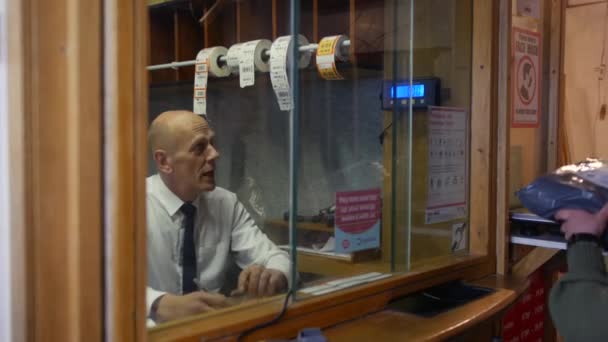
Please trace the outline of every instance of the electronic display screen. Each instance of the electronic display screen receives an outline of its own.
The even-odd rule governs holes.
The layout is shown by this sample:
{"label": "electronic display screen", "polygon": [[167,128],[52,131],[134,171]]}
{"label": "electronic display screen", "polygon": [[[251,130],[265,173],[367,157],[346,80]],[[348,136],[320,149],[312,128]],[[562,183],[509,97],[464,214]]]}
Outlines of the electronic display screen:
{"label": "electronic display screen", "polygon": [[410,88],[410,84],[402,84],[391,87],[391,98],[397,99],[404,98],[415,97],[413,98],[420,97],[425,97],[425,84],[413,84]]}

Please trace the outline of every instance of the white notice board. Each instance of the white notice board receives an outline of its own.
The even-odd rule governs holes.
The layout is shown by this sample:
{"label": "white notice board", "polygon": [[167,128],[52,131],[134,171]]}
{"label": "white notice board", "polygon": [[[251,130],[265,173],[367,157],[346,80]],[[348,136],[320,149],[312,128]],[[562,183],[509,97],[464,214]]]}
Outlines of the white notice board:
{"label": "white notice board", "polygon": [[425,224],[443,222],[466,217],[468,173],[468,118],[466,110],[461,108],[439,107],[430,106],[428,116],[428,168],[427,201],[425,216]]}

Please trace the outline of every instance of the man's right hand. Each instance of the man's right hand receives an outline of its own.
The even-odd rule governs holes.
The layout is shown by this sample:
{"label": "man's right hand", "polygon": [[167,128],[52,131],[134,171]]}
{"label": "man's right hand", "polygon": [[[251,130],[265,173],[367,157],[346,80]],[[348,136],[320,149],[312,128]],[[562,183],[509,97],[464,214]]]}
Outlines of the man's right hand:
{"label": "man's right hand", "polygon": [[168,321],[204,312],[210,311],[228,306],[225,296],[218,294],[201,291],[198,291],[182,296],[178,295],[166,294],[159,298],[159,302],[156,310],[155,321],[159,323]]}

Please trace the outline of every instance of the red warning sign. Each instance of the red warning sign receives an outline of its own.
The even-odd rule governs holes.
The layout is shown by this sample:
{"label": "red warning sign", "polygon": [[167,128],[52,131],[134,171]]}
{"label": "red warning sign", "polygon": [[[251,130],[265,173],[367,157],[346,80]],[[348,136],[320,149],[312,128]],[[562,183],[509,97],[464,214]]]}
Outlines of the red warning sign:
{"label": "red warning sign", "polygon": [[540,33],[525,30],[518,28],[513,28],[512,39],[513,64],[511,69],[512,71],[512,127],[539,127],[540,116],[541,64],[541,37]]}

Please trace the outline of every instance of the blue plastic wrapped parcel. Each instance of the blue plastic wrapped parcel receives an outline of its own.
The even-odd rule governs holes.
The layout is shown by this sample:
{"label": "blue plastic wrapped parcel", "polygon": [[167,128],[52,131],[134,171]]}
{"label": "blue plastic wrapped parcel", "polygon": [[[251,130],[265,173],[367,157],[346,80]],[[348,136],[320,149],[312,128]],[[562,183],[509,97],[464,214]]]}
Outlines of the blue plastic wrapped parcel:
{"label": "blue plastic wrapped parcel", "polygon": [[522,203],[530,212],[547,219],[553,219],[556,212],[563,208],[582,209],[594,213],[600,210],[608,200],[608,165],[606,161],[595,159],[588,159],[584,162],[563,166],[553,172],[538,178],[525,187],[519,190],[516,194]]}

